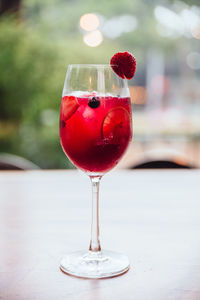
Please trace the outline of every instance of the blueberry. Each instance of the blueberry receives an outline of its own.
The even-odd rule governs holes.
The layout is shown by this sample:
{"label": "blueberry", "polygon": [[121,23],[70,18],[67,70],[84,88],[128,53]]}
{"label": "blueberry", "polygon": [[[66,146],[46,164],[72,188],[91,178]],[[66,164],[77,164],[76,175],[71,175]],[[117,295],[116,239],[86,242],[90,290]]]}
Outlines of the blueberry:
{"label": "blueberry", "polygon": [[92,97],[91,99],[90,97],[88,104],[91,108],[95,108],[99,107],[100,103],[100,101],[99,97]]}

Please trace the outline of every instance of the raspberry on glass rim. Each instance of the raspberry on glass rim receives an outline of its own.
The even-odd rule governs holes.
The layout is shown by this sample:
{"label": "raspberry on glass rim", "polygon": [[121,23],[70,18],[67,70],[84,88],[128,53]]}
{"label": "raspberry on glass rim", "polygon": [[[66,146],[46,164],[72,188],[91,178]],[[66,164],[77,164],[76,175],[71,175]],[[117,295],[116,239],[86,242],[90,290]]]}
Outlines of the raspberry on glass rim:
{"label": "raspberry on glass rim", "polygon": [[113,70],[118,76],[124,79],[125,78],[129,80],[133,78],[135,74],[136,68],[136,60],[132,53],[126,52],[119,52],[115,54],[113,54],[115,55],[111,58],[110,63]]}

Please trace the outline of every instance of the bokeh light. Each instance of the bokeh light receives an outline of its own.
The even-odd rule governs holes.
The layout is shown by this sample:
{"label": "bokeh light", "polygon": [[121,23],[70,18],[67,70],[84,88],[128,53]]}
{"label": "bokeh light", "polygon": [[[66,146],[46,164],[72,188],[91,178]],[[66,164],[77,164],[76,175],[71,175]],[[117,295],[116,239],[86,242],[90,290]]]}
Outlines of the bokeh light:
{"label": "bokeh light", "polygon": [[191,31],[192,36],[197,39],[200,39],[200,26],[198,26],[192,30]]}
{"label": "bokeh light", "polygon": [[103,39],[102,33],[98,30],[97,30],[90,32],[84,35],[83,39],[85,44],[91,47],[96,47],[100,45],[102,43]]}
{"label": "bokeh light", "polygon": [[193,36],[193,31],[200,26],[200,12],[199,10],[197,11],[192,8],[194,7],[186,8],[183,9],[179,12],[177,12],[172,9],[170,9],[166,7],[158,5],[154,10],[154,15],[156,19],[158,22],[157,30],[160,35],[163,36],[173,37],[177,38],[181,36],[184,36],[190,39],[192,34]]}
{"label": "bokeh light", "polygon": [[154,11],[154,13],[155,17],[160,24],[166,28],[174,32],[178,36],[183,34],[184,32],[184,25],[183,21],[180,16],[173,11],[165,7],[161,6],[157,6]]}
{"label": "bokeh light", "polygon": [[137,28],[138,22],[135,16],[131,15],[120,15],[122,16],[114,17],[105,21],[102,27],[102,31],[105,36],[109,38],[114,39],[119,37],[124,33],[130,32],[135,30]]}
{"label": "bokeh light", "polygon": [[93,31],[97,29],[100,23],[98,16],[94,14],[90,13],[89,14],[85,14],[81,16],[80,21],[80,27],[86,31]]}

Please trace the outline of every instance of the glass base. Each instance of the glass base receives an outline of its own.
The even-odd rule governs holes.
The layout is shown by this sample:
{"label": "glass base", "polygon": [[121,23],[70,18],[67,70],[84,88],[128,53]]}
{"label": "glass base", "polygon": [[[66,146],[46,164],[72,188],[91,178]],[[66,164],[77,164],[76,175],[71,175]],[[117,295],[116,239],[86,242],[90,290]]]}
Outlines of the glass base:
{"label": "glass base", "polygon": [[88,278],[105,278],[117,276],[124,273],[128,270],[130,266],[128,258],[124,254],[117,253],[110,251],[92,252],[90,251],[86,253],[85,251],[77,251],[66,256],[62,258],[60,267],[62,271],[66,273],[77,277]]}

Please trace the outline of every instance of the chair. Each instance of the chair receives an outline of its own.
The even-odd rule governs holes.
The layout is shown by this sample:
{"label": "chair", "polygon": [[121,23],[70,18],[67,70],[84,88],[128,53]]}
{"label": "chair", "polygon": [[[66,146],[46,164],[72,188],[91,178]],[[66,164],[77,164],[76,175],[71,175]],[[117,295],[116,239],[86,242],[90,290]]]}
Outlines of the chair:
{"label": "chair", "polygon": [[25,170],[36,169],[40,169],[38,166],[31,162],[26,159],[22,158],[22,157],[11,154],[2,153],[1,155],[0,153],[0,170]]}
{"label": "chair", "polygon": [[154,149],[149,151],[145,151],[141,156],[139,156],[135,164],[130,165],[130,169],[153,169],[151,168],[160,169],[176,169],[174,168],[188,169],[195,168],[195,167],[191,162],[190,158],[185,155],[186,154],[180,153],[180,152],[173,149],[164,149],[160,148],[162,149]]}
{"label": "chair", "polygon": [[150,161],[143,162],[132,167],[130,168],[133,169],[164,169],[173,169],[177,168],[186,169],[191,169],[192,167],[193,166],[178,163],[178,162],[166,160],[154,160]]}

